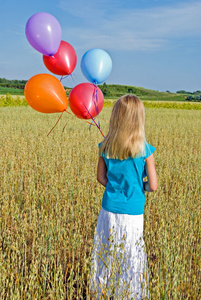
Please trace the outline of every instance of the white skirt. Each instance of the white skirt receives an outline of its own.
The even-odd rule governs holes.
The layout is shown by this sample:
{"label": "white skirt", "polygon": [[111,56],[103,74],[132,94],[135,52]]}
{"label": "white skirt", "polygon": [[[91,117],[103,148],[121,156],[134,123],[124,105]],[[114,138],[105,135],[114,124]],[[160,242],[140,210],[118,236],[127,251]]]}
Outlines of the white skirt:
{"label": "white skirt", "polygon": [[102,299],[106,297],[113,297],[113,299],[143,299],[144,297],[148,297],[148,276],[146,255],[145,246],[143,238],[143,231],[144,215],[132,215],[111,213],[101,208],[97,223],[92,256],[91,279],[91,291],[92,299]]}

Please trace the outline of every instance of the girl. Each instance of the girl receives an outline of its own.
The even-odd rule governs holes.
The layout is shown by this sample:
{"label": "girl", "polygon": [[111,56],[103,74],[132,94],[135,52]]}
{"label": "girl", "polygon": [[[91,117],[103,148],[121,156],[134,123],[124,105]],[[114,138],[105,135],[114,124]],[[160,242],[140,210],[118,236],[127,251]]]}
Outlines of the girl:
{"label": "girl", "polygon": [[[92,256],[93,260],[92,269],[92,299],[101,299],[109,296],[115,299],[141,299],[148,296],[147,288],[148,284],[146,255],[145,253],[143,237],[143,218],[145,202],[145,198],[144,191],[151,192],[157,190],[157,177],[155,167],[153,153],[156,149],[146,142],[145,133],[145,114],[144,105],[138,97],[131,95],[125,95],[116,102],[113,108],[110,120],[109,131],[103,142],[99,146],[99,158],[97,172],[97,179],[105,188],[102,201],[102,207],[98,218],[96,232],[94,239],[94,248]],[[143,177],[147,177],[147,181],[143,181]]]}

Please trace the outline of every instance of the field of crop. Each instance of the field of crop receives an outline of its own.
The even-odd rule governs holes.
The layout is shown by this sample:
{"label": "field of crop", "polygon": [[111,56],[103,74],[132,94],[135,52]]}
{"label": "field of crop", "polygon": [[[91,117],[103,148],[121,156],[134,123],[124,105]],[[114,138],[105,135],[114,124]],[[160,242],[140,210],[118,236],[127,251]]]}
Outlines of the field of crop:
{"label": "field of crop", "polygon": [[[141,99],[143,102],[145,107],[148,108],[160,108],[175,109],[196,110],[201,110],[201,102],[177,101],[178,102],[171,100],[171,97],[167,98],[169,99],[168,101],[164,99],[163,101],[156,101],[156,99],[150,100],[145,100]],[[8,93],[5,95],[1,95],[0,98],[0,107],[11,107],[28,106],[28,104],[24,96],[15,95],[11,95]],[[112,107],[117,98],[113,99],[104,99],[104,107]]]}
{"label": "field of crop", "polygon": [[[98,144],[102,139],[100,132],[93,125],[89,131],[89,125],[83,121],[66,114],[47,138],[47,134],[58,119],[58,114],[47,115],[36,112],[29,107],[2,107],[0,111],[1,122],[0,127],[0,256],[0,299],[90,299],[90,267],[93,236],[104,190],[96,180],[96,168],[98,156]],[[173,300],[184,299],[199,299],[200,295],[201,270],[200,251],[200,151],[200,111],[192,110],[146,108],[146,134],[148,142],[156,147],[155,159],[159,185],[157,192],[146,194],[145,220],[145,230],[144,235],[148,259],[150,299],[169,299]],[[100,115],[101,130],[106,134],[111,107],[105,107]],[[67,126],[62,134],[62,130],[67,121]]]}

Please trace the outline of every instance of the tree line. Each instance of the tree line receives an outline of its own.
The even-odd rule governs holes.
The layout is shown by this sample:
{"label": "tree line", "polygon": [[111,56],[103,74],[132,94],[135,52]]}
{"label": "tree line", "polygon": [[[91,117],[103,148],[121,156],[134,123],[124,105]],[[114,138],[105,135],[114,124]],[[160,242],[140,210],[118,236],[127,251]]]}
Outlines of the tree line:
{"label": "tree line", "polygon": [[186,100],[196,102],[200,102],[201,100],[201,91],[199,90],[198,90],[194,92],[188,92],[184,90],[179,90],[181,91],[177,91],[177,93],[188,95],[186,96]]}
{"label": "tree line", "polygon": [[[161,92],[150,90],[144,88],[132,86],[123,85],[111,84],[106,84],[106,82],[105,81],[102,85],[98,85],[102,92],[105,97],[119,97],[123,95],[124,94],[135,94],[139,96],[147,96],[145,95],[155,96],[161,93]],[[28,80],[19,80],[15,79],[13,80],[9,80],[5,78],[0,78],[0,87],[19,89],[23,90],[27,81]],[[184,90],[180,90],[175,93],[186,95],[186,100],[191,101],[196,101],[200,102],[201,100],[201,91],[199,90],[198,90],[194,92],[189,92]],[[71,88],[66,87],[64,86],[68,94],[70,92]],[[171,92],[167,91],[165,92],[171,94]]]}
{"label": "tree line", "polygon": [[25,85],[27,81],[28,80],[9,80],[5,78],[0,78],[0,86],[2,87],[13,88],[20,89],[24,89]]}

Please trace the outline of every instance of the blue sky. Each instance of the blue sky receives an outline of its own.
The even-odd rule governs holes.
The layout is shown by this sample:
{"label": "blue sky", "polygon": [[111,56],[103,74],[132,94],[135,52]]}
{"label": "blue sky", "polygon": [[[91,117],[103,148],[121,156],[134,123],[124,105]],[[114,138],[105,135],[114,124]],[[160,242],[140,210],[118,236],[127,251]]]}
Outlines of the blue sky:
{"label": "blue sky", "polygon": [[188,0],[104,0],[100,1],[92,0],[50,0],[46,1],[10,0],[0,0],[0,76],[9,79],[28,79],[39,73],[50,73],[43,64],[42,54],[36,51],[28,42],[25,35],[25,28],[27,20],[34,14],[40,12],[48,12],[56,17],[62,27],[62,40],[66,41],[73,46],[77,54],[78,60],[77,65],[73,73],[75,82],[70,78],[66,78],[61,82],[66,86],[73,86],[82,82],[87,82],[80,69],[80,61],[86,51],[93,48],[102,48],[110,54],[113,64],[112,72],[105,82],[109,84],[122,84],[138,86],[161,91],[167,90],[174,92],[183,89],[189,91],[201,90],[201,1]]}

